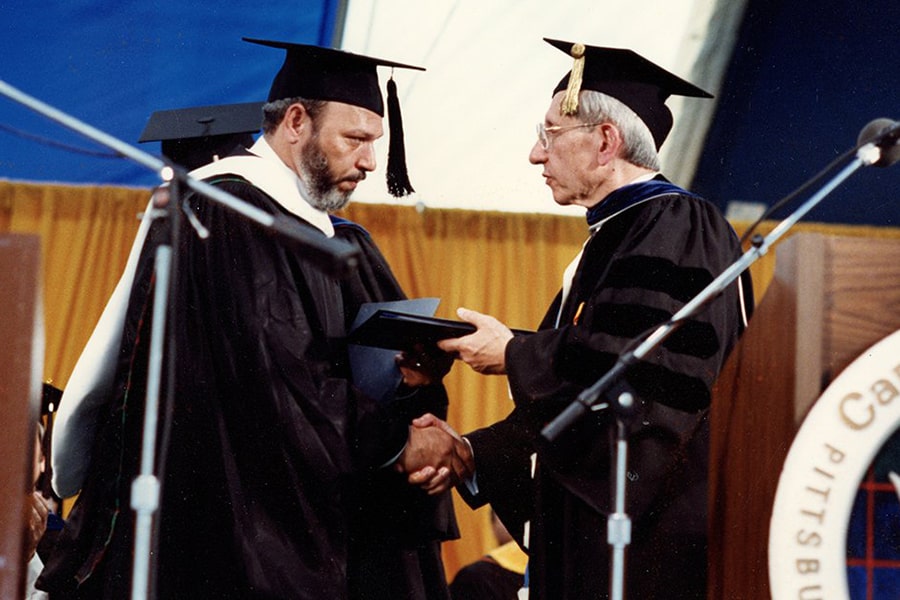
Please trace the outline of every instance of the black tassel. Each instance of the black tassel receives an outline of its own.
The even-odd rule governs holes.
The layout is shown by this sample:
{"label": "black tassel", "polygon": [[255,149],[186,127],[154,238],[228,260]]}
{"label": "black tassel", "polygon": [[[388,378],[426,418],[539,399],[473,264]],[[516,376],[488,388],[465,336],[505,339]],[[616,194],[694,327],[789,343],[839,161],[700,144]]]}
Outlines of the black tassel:
{"label": "black tassel", "polygon": [[396,84],[392,78],[387,81],[387,107],[389,127],[389,147],[387,165],[387,184],[390,194],[398,198],[409,194],[415,191],[410,182],[408,176],[405,155],[405,148],[401,113],[398,98]]}

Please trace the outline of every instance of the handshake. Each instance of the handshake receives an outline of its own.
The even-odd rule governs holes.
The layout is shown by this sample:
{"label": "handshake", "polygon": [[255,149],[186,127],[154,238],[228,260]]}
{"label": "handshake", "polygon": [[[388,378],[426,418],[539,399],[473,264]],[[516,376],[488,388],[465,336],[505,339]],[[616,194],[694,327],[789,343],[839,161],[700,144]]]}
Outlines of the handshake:
{"label": "handshake", "polygon": [[407,444],[394,466],[396,470],[407,474],[408,482],[423,489],[430,495],[439,494],[472,477],[475,471],[474,455],[469,443],[465,440],[444,421],[431,414],[426,414],[414,420],[410,426]]}
{"label": "handshake", "polygon": [[[396,470],[407,474],[408,482],[421,488],[431,495],[441,493],[472,477],[475,472],[474,456],[470,444],[444,421],[430,414],[425,414],[412,422],[406,447],[394,466]],[[476,331],[464,337],[439,341],[437,347],[448,356],[461,360],[477,372],[484,374],[505,374],[505,349],[514,332],[494,317],[460,307],[456,314],[463,320],[476,326]],[[416,378],[415,370],[406,361],[400,361],[400,368],[408,385],[419,385],[431,382],[432,378]]]}

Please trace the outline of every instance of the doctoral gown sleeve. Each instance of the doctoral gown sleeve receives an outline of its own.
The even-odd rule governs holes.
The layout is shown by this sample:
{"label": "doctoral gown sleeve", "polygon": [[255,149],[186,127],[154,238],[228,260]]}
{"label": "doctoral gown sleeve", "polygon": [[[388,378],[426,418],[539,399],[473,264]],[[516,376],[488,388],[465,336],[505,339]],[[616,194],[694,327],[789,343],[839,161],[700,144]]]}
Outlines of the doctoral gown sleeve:
{"label": "doctoral gown sleeve", "polygon": [[472,495],[466,485],[459,485],[457,489],[463,499],[474,509],[489,503],[509,532],[520,545],[524,547],[525,523],[533,519],[534,497],[534,484],[531,474],[531,456],[534,452],[534,440],[537,433],[531,421],[524,417],[522,410],[516,408],[504,419],[487,427],[466,434],[473,450],[476,468],[475,482],[479,493]]}

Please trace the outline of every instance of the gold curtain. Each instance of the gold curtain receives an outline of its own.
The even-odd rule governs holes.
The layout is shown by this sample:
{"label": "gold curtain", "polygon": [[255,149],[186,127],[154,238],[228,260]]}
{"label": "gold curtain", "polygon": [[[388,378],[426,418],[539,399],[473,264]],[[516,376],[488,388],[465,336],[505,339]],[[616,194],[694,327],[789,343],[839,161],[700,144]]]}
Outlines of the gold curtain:
{"label": "gold curtain", "polygon": [[138,227],[138,213],[143,210],[148,198],[148,190],[105,187],[82,187],[13,183],[0,181],[0,232],[28,233],[39,234],[42,243],[43,287],[46,335],[45,379],[60,387],[64,386],[76,361],[121,273]]}
{"label": "gold curtain", "polygon": [[[364,225],[372,234],[410,297],[441,297],[438,316],[453,318],[456,307],[463,306],[493,315],[514,328],[534,329],[558,289],[563,271],[585,240],[586,226],[581,218],[527,214],[428,209],[355,203],[343,215]],[[44,377],[63,388],[75,363],[122,270],[138,226],[137,216],[145,207],[149,190],[110,187],[41,185],[0,181],[0,232],[38,233],[42,241],[43,282],[47,341]],[[458,363],[445,380],[451,399],[449,423],[463,433],[501,419],[512,409],[504,377],[478,375]],[[445,545],[444,554],[448,577],[493,546],[486,510],[473,512],[455,496],[463,539]],[[878,237],[900,237],[899,229],[802,224],[791,231],[818,231],[831,234]],[[774,270],[774,251],[752,266],[758,301]],[[767,222],[760,230],[764,235],[774,224]]]}

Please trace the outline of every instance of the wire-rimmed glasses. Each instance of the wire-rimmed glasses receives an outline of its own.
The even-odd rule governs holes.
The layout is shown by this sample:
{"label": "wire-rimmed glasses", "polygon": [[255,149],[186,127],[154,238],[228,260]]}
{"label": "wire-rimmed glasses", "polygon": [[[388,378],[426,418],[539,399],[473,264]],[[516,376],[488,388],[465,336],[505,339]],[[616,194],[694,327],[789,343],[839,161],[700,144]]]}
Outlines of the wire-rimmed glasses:
{"label": "wire-rimmed glasses", "polygon": [[536,125],[538,140],[541,146],[544,150],[548,150],[550,146],[552,135],[577,128],[592,127],[599,125],[601,123],[581,123],[573,125],[559,126],[545,126],[543,122]]}

